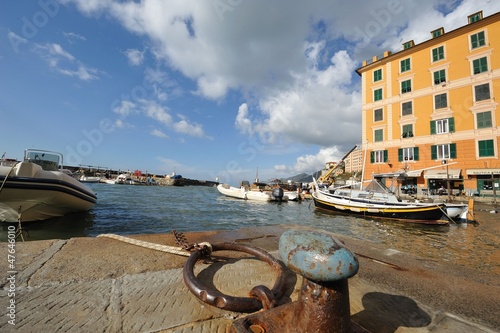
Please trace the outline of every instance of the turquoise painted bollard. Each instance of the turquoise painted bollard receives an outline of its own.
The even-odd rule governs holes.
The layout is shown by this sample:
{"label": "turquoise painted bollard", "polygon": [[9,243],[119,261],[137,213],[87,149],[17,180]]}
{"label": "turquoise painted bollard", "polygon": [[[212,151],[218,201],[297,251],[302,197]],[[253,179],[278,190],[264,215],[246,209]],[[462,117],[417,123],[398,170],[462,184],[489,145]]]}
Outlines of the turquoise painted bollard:
{"label": "turquoise painted bollard", "polygon": [[[303,277],[301,288],[297,301],[289,303],[252,314],[246,317],[235,320],[230,329],[231,333],[352,333],[348,286],[347,279],[357,273],[359,266],[356,256],[338,240],[325,233],[290,230],[282,234],[279,241],[279,251],[283,262],[290,270]],[[357,333],[366,331],[353,323],[353,328]]]}
{"label": "turquoise painted bollard", "polygon": [[291,326],[295,332],[329,332],[344,333],[351,332],[351,326],[349,296],[347,279],[353,276],[357,273],[359,266],[356,256],[338,240],[325,233],[294,230],[289,230],[282,234],[279,241],[279,250],[282,260],[288,268],[303,277],[302,285],[297,303],[294,309],[293,323]]}
{"label": "turquoise painted bollard", "polygon": [[329,235],[317,232],[307,232],[291,230],[282,234],[279,243],[279,249],[282,260],[288,268],[308,279],[320,282],[329,282],[347,279],[353,276],[357,273],[359,266],[356,256],[349,250],[345,248],[341,242]]}

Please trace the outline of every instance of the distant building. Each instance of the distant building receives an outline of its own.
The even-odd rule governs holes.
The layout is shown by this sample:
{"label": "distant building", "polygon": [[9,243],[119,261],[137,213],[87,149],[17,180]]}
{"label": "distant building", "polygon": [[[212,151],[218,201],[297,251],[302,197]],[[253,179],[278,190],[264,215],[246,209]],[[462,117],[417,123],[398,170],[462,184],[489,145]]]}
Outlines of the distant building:
{"label": "distant building", "polygon": [[352,173],[361,172],[363,167],[363,152],[361,148],[361,146],[359,146],[354,150],[344,159],[345,167],[345,172],[350,173]]}
{"label": "distant building", "polygon": [[443,28],[433,29],[429,40],[416,45],[412,40],[404,42],[402,50],[395,53],[388,52],[364,62],[356,72],[361,76],[362,88],[362,150],[367,150],[365,166],[364,179],[370,179],[373,174],[406,170],[412,178],[408,180],[422,189],[436,189],[442,185],[447,186],[447,179],[451,179],[451,188],[457,191],[464,189],[468,194],[476,191],[490,195],[494,186],[500,193],[499,181],[500,173],[499,147],[500,141],[500,112],[497,101],[500,97],[500,12],[484,18],[482,11],[469,16],[466,25],[446,33]]}

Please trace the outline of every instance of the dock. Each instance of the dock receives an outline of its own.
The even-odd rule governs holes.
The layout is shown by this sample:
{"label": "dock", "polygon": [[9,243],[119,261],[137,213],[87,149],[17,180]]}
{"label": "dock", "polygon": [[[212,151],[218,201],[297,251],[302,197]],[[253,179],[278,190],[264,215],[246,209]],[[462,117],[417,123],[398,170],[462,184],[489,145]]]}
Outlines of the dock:
{"label": "dock", "polygon": [[[17,239],[14,250],[15,261],[7,262],[7,243],[1,243],[3,256],[0,266],[2,272],[0,298],[0,332],[160,332],[164,333],[211,332],[226,333],[233,321],[249,314],[222,310],[204,303],[196,298],[184,284],[182,272],[187,257],[164,252],[104,236],[100,237],[22,242]],[[351,320],[370,332],[452,332],[456,333],[499,332],[500,324],[499,309],[500,279],[496,275],[425,259],[386,248],[382,245],[338,235],[334,235],[359,257],[359,273],[349,280]],[[246,296],[252,287],[262,284],[272,286],[276,275],[267,264],[240,252],[224,252],[213,253],[214,263],[196,263],[196,275],[206,283],[229,295]],[[303,227],[282,225],[230,231],[192,232],[184,234],[189,242],[200,243],[234,242],[260,248],[279,258],[278,241],[281,234],[288,229],[308,230]],[[176,245],[173,234],[129,235],[131,239],[159,245]],[[287,290],[281,302],[296,301],[302,277],[290,273],[287,277]]]}

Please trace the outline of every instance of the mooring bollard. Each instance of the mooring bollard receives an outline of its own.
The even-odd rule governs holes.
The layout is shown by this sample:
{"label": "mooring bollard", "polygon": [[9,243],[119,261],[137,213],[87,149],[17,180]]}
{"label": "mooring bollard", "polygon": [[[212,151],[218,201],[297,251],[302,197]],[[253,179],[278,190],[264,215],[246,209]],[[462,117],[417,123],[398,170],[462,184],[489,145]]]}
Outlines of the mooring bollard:
{"label": "mooring bollard", "polygon": [[339,241],[331,236],[323,233],[291,230],[284,232],[279,241],[279,250],[282,260],[289,269],[303,277],[302,285],[297,301],[251,315],[233,322],[230,332],[237,333],[249,332],[267,333],[276,332],[285,333],[352,333],[351,326],[349,295],[347,279],[353,276],[357,273],[359,266],[356,256]]}

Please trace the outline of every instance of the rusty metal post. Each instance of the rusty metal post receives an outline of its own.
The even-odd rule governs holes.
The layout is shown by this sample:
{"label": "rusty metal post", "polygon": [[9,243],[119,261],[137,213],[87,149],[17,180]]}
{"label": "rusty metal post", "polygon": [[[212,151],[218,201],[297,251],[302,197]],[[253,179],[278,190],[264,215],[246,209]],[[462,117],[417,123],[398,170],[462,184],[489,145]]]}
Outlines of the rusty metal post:
{"label": "rusty metal post", "polygon": [[279,243],[279,250],[282,260],[289,269],[303,277],[302,285],[297,301],[269,310],[252,315],[234,322],[231,331],[235,333],[252,332],[269,333],[273,332],[290,333],[352,333],[351,325],[349,295],[347,279],[353,276],[357,273],[359,266],[356,256],[339,241],[329,235],[322,233],[291,230],[285,232],[281,237]]}

